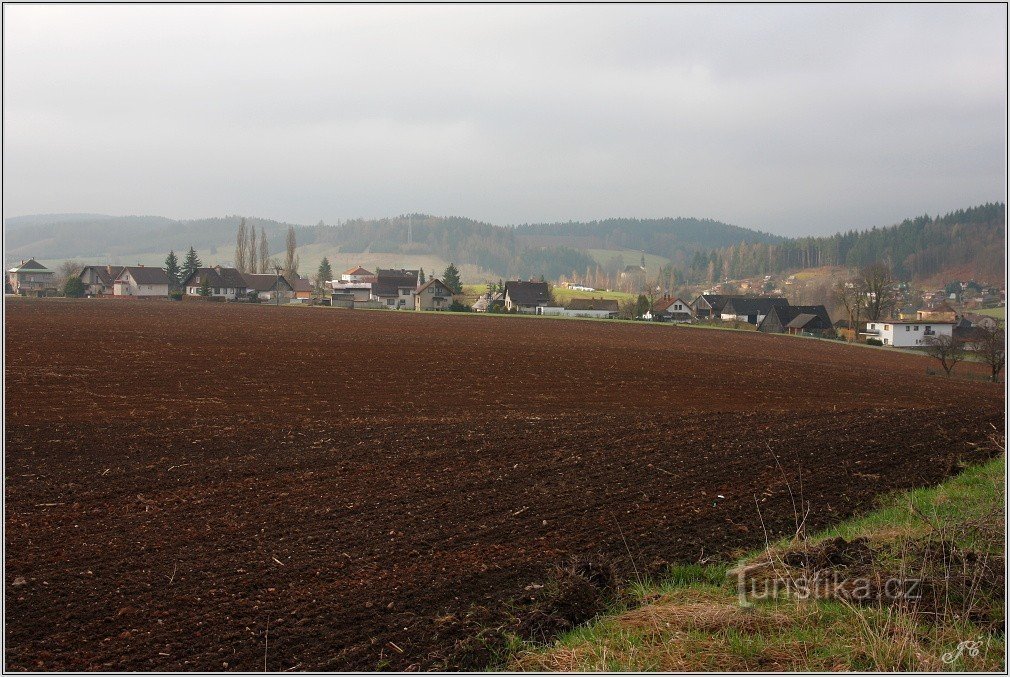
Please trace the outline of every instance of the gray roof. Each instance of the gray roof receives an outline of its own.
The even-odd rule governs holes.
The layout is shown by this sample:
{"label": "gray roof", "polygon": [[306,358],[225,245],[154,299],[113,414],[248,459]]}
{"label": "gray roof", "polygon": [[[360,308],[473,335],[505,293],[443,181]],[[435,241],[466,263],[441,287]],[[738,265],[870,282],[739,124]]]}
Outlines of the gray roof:
{"label": "gray roof", "polygon": [[740,297],[736,298],[731,298],[723,307],[721,311],[723,314],[742,315],[766,315],[773,307],[780,306],[789,306],[788,300],[782,297]]}
{"label": "gray roof", "polygon": [[534,306],[548,303],[550,297],[548,284],[545,282],[535,282],[509,281],[505,283],[505,294],[513,303],[523,306]]}
{"label": "gray roof", "polygon": [[235,268],[217,266],[210,268],[206,267],[197,269],[183,280],[183,286],[198,286],[205,280],[209,287],[220,288],[231,288],[242,289],[247,287],[244,275]]}
{"label": "gray roof", "polygon": [[291,291],[291,286],[287,279],[282,276],[279,277],[275,274],[255,274],[247,273],[243,275],[246,288],[253,291],[262,292],[273,291],[276,285],[280,291]]}
{"label": "gray roof", "polygon": [[138,266],[125,266],[117,278],[122,276],[124,272],[128,272],[137,284],[164,284],[166,285],[170,283],[168,276],[164,269],[156,267]]}
{"label": "gray roof", "polygon": [[582,298],[572,298],[565,307],[569,310],[597,310],[615,312],[619,312],[619,305],[617,300],[610,299]]}
{"label": "gray roof", "polygon": [[9,272],[53,272],[34,259],[30,259],[26,261],[22,261],[20,265],[9,270]]}

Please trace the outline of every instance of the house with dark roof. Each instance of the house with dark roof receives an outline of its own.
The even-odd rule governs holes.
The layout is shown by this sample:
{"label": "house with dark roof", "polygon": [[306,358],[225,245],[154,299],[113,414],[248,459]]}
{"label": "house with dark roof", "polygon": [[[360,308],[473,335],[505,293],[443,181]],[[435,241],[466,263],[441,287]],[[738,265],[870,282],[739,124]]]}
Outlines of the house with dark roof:
{"label": "house with dark roof", "polygon": [[236,269],[219,266],[196,269],[181,282],[187,296],[199,296],[201,288],[206,285],[210,292],[209,296],[229,300],[246,297],[248,292],[248,283],[245,275]]}
{"label": "house with dark roof", "polygon": [[113,294],[118,297],[153,298],[161,297],[166,298],[169,293],[170,279],[163,268],[139,265],[124,267],[113,283]]}
{"label": "house with dark roof", "polygon": [[506,281],[504,292],[504,306],[506,311],[533,314],[541,314],[543,308],[550,304],[550,292],[548,284],[543,282]]}
{"label": "house with dark roof", "polygon": [[259,274],[247,273],[243,275],[248,294],[255,293],[257,298],[261,301],[281,301],[286,302],[293,296],[293,290],[289,282],[286,278],[275,273],[267,273]]}
{"label": "house with dark roof", "polygon": [[384,307],[394,309],[413,309],[415,305],[414,296],[418,286],[419,271],[403,269],[377,269],[375,281],[372,285],[372,300],[379,302]]}
{"label": "house with dark roof", "polygon": [[691,305],[694,316],[699,319],[708,319],[719,318],[723,308],[730,299],[737,298],[745,298],[742,296],[707,294],[702,294],[695,298]]}
{"label": "house with dark roof", "polygon": [[19,265],[8,270],[8,283],[14,293],[24,296],[44,296],[48,293],[56,293],[55,273],[34,259],[20,261]]}
{"label": "house with dark roof", "polygon": [[650,320],[680,322],[690,322],[695,318],[691,304],[678,297],[665,296],[661,299],[656,301],[651,309],[644,314],[644,319]]}
{"label": "house with dark roof", "polygon": [[450,288],[437,278],[431,278],[427,282],[417,289],[414,295],[415,310],[447,310],[453,301],[453,292]]}
{"label": "house with dark roof", "polygon": [[85,288],[85,294],[91,296],[112,295],[114,292],[114,281],[122,271],[123,266],[101,265],[90,265],[84,267],[79,276]]}
{"label": "house with dark roof", "polygon": [[810,305],[794,306],[787,306],[772,306],[758,325],[756,330],[768,333],[808,334],[820,336],[826,336],[834,333],[834,327],[824,305]]}
{"label": "house with dark roof", "polygon": [[722,320],[746,322],[755,325],[760,324],[773,306],[788,306],[788,300],[781,297],[735,297],[728,300],[722,308],[719,316]]}
{"label": "house with dark roof", "polygon": [[309,279],[295,276],[297,277],[288,277],[287,280],[292,289],[293,294],[293,298],[300,299],[309,299],[312,297],[314,290],[312,283]]}

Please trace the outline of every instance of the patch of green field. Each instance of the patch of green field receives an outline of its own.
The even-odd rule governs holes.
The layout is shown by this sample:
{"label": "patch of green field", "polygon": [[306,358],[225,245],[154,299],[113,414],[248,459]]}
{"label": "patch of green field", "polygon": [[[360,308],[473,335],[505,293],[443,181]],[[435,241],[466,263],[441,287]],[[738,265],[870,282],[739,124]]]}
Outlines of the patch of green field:
{"label": "patch of green field", "polygon": [[1005,310],[1005,306],[1003,307],[983,309],[975,311],[979,314],[988,316],[993,317],[1005,322],[1006,316]]}
{"label": "patch of green field", "polygon": [[[547,646],[514,641],[501,665],[506,670],[591,672],[600,671],[1005,671],[1002,587],[991,582],[969,587],[970,599],[951,597],[951,591],[965,591],[946,581],[951,575],[948,553],[969,552],[978,560],[974,566],[1002,567],[1005,489],[1005,455],[972,467],[938,486],[901,493],[884,500],[879,509],[819,533],[806,542],[810,549],[833,538],[866,538],[872,546],[872,572],[910,571],[938,589],[945,601],[940,613],[916,614],[897,609],[893,601],[859,604],[831,595],[803,597],[784,595],[740,605],[736,580],[728,577],[725,564],[689,564],[670,567],[665,578],[632,586],[628,593],[632,598],[591,623],[578,627]],[[738,565],[772,561],[797,544],[783,541],[741,560]],[[976,642],[974,655],[961,644],[966,640]],[[973,609],[973,620],[965,620],[964,608]]]}

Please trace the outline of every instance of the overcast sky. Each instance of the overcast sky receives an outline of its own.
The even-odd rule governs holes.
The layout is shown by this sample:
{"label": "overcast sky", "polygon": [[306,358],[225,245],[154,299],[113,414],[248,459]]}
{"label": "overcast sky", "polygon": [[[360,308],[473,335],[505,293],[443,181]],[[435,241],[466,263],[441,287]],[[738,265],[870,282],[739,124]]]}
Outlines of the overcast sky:
{"label": "overcast sky", "polygon": [[1006,199],[1006,9],[1002,6],[340,6],[9,6],[4,6],[4,215],[67,212],[162,215],[179,218],[243,214],[304,223],[415,212],[467,216],[500,224],[623,216],[703,216],[782,234],[809,234],[892,223],[902,218]]}

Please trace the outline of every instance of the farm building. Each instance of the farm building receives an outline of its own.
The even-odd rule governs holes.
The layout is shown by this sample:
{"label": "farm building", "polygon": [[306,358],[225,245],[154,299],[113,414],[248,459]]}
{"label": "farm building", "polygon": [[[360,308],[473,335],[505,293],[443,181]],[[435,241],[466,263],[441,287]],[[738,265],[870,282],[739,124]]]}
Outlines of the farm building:
{"label": "farm building", "polygon": [[270,273],[258,274],[247,273],[243,275],[248,292],[255,292],[260,301],[286,301],[293,297],[293,291],[289,282],[285,277]]}
{"label": "farm building", "polygon": [[539,282],[509,281],[505,283],[504,296],[504,305],[506,310],[510,312],[537,314],[542,313],[540,309],[550,305],[550,291],[547,282]]}
{"label": "farm building", "polygon": [[311,299],[313,292],[313,285],[309,279],[300,277],[294,277],[293,279],[289,278],[288,283],[292,288],[293,294],[293,298],[300,299]]}
{"label": "farm building", "polygon": [[331,306],[338,307],[352,308],[356,306],[362,306],[371,302],[372,288],[372,282],[335,282],[332,284],[331,301]]}
{"label": "farm building", "polygon": [[453,292],[448,286],[436,278],[431,278],[417,290],[414,296],[415,306],[415,310],[447,310],[453,301]]}
{"label": "farm building", "polygon": [[588,298],[572,298],[565,307],[549,306],[538,307],[538,314],[544,315],[578,317],[612,318],[616,317],[619,311],[619,306],[616,300]]}
{"label": "farm building", "polygon": [[915,321],[884,320],[867,323],[865,330],[861,331],[859,335],[880,340],[883,344],[898,347],[922,347],[931,336],[952,336],[954,324],[942,322],[927,323]]}
{"label": "farm building", "polygon": [[824,305],[811,305],[809,306],[773,306],[757,327],[758,331],[769,333],[810,334],[821,336],[834,334],[834,327]]}
{"label": "farm building", "polygon": [[724,320],[734,320],[756,325],[761,323],[773,306],[788,306],[788,300],[782,297],[735,297],[729,299],[722,308],[719,317]]}
{"label": "farm building", "polygon": [[24,296],[45,296],[47,292],[56,292],[55,273],[34,259],[28,260],[22,260],[20,264],[8,271],[8,283],[14,293]]}
{"label": "farm building", "polygon": [[234,268],[216,266],[196,269],[181,282],[186,295],[193,296],[199,296],[201,287],[205,285],[209,290],[209,296],[229,300],[233,300],[245,296],[248,291],[248,283],[243,273]]}
{"label": "farm building", "polygon": [[84,285],[86,295],[91,296],[112,295],[114,291],[114,281],[123,270],[123,266],[99,265],[90,265],[84,267],[79,276],[81,281]]}
{"label": "farm building", "polygon": [[131,297],[148,297],[152,298],[168,296],[170,280],[166,272],[162,268],[142,266],[125,266],[113,283],[114,296]]}
{"label": "farm building", "polygon": [[694,314],[691,305],[681,298],[665,296],[664,298],[656,302],[650,310],[643,317],[650,320],[655,319],[662,321],[683,322],[689,322],[694,319]]}

